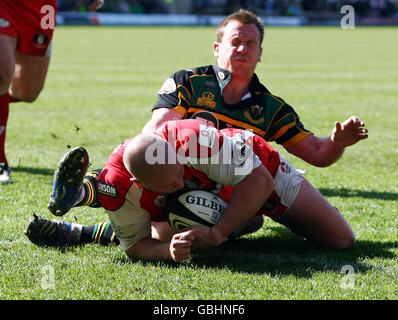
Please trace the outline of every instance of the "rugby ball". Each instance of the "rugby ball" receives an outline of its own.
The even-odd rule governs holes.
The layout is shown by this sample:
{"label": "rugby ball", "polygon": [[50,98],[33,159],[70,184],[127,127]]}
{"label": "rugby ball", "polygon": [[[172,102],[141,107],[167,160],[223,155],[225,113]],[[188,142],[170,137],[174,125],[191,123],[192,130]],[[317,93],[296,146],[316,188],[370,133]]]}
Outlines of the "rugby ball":
{"label": "rugby ball", "polygon": [[190,227],[202,225],[211,227],[219,220],[224,210],[226,209],[227,205],[222,199],[213,193],[201,190],[193,190],[181,193],[182,192],[167,195],[165,206],[165,212],[170,225],[174,231],[179,232]]}

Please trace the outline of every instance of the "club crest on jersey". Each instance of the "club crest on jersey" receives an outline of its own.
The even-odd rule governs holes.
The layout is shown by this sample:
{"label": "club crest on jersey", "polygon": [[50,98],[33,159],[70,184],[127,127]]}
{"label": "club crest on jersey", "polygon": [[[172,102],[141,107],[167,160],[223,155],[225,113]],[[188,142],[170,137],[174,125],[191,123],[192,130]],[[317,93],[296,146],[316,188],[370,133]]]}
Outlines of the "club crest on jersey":
{"label": "club crest on jersey", "polygon": [[250,110],[252,115],[256,119],[260,118],[263,110],[263,107],[261,107],[258,105],[253,105],[255,106],[251,106]]}
{"label": "club crest on jersey", "polygon": [[244,115],[248,120],[254,124],[259,124],[264,122],[264,117],[261,117],[263,112],[263,107],[262,107],[258,105],[254,105],[250,107],[250,112],[246,110],[244,113]]}
{"label": "club crest on jersey", "polygon": [[214,100],[215,97],[213,93],[209,92],[204,92],[201,97],[199,97],[196,103],[197,106],[202,106],[207,107],[214,108],[216,107],[216,103]]}
{"label": "club crest on jersey", "polygon": [[117,188],[113,185],[101,182],[98,182],[98,189],[97,187],[98,192],[104,195],[117,198]]}

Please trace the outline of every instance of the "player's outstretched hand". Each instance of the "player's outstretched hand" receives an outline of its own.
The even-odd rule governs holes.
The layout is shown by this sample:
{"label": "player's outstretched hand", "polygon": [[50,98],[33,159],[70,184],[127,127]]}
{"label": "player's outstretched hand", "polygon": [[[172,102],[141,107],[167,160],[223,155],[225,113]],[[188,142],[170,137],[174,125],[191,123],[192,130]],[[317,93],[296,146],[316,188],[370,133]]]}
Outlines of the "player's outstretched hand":
{"label": "player's outstretched hand", "polygon": [[103,6],[104,2],[104,0],[93,0],[88,6],[89,11],[94,11],[98,10]]}
{"label": "player's outstretched hand", "polygon": [[357,116],[353,116],[348,119],[342,123],[338,122],[335,123],[335,127],[333,131],[331,136],[331,140],[338,145],[345,148],[354,144],[361,140],[368,138],[368,131],[365,127],[365,123],[363,121],[359,120]]}
{"label": "player's outstretched hand", "polygon": [[179,262],[181,262],[189,258],[191,250],[192,243],[195,239],[194,235],[191,229],[188,231],[182,232],[174,235],[170,243],[170,248],[169,246],[170,253],[174,261]]}

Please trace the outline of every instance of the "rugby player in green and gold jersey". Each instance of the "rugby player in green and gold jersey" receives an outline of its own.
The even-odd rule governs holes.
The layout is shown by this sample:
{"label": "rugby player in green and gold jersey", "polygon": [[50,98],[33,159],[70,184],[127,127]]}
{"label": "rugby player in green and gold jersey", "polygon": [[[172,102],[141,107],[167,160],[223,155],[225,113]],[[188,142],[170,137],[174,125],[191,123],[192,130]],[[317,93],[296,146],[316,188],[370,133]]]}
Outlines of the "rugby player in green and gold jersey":
{"label": "rugby player in green and gold jersey", "polygon": [[364,123],[354,116],[342,123],[337,121],[330,137],[324,138],[317,137],[304,127],[294,109],[282,99],[272,94],[262,85],[254,71],[257,64],[261,59],[264,28],[259,18],[251,12],[242,9],[230,15],[219,24],[217,31],[217,40],[213,45],[214,54],[217,59],[216,65],[212,65],[178,71],[165,81],[158,94],[158,100],[153,108],[152,119],[144,126],[144,131],[150,131],[160,124],[167,120],[197,117],[211,120],[220,129],[229,126],[253,130],[257,134],[269,141],[273,141],[285,147],[288,152],[315,166],[323,167],[331,165],[338,160],[343,153],[345,148],[367,137],[367,131],[364,127]]}

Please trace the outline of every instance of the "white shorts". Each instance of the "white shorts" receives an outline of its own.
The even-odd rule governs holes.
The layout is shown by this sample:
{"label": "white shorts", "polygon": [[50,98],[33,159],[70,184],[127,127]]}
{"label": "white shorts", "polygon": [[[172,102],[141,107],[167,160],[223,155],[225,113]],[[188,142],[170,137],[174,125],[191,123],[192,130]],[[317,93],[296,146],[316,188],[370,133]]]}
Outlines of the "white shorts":
{"label": "white shorts", "polygon": [[304,179],[303,176],[306,172],[303,170],[297,169],[290,164],[282,155],[279,155],[280,159],[280,164],[274,178],[275,191],[280,198],[281,203],[287,208],[286,212],[281,216],[273,218],[277,220],[282,217],[287,213],[294,202],[297,196],[300,189],[301,183]]}

